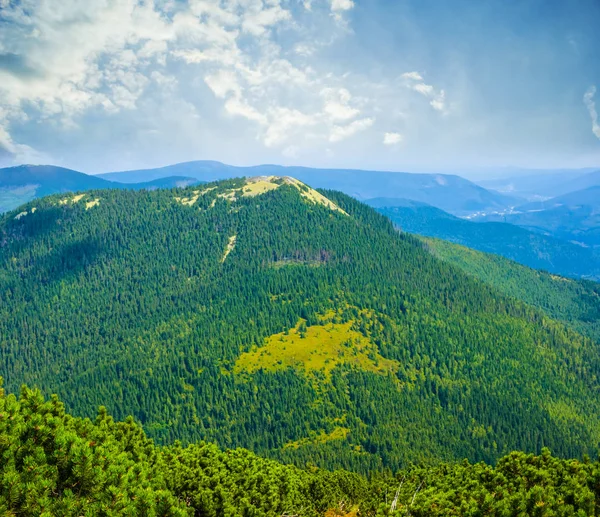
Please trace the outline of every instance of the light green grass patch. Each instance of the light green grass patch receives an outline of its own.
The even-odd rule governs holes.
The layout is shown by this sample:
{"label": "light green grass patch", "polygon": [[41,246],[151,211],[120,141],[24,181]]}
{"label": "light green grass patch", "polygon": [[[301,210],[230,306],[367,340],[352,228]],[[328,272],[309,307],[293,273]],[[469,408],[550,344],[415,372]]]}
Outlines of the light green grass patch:
{"label": "light green grass patch", "polygon": [[261,347],[256,347],[240,356],[236,362],[234,372],[254,373],[259,370],[276,371],[292,367],[309,371],[322,371],[328,379],[333,369],[340,365],[347,365],[378,374],[397,371],[398,363],[383,357],[378,353],[377,346],[361,333],[352,329],[354,322],[336,323],[323,321],[323,325],[314,325],[307,328],[304,320],[300,319],[296,327],[288,331],[270,336]]}
{"label": "light green grass patch", "polygon": [[221,260],[222,263],[224,263],[227,257],[235,247],[235,246],[237,239],[237,235],[232,235],[229,239],[226,249],[223,256]]}
{"label": "light green grass patch", "polygon": [[345,440],[350,430],[350,429],[343,427],[335,427],[332,432],[328,433],[322,431],[319,433],[312,433],[311,436],[295,441],[291,441],[285,444],[283,448],[290,448],[297,449],[303,446],[311,444],[322,444],[336,440]]}

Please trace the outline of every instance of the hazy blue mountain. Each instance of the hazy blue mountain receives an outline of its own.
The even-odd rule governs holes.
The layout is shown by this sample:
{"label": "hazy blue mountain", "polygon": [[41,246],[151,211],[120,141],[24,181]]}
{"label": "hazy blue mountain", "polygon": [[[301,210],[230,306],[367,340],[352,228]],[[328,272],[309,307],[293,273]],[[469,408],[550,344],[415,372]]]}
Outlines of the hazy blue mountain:
{"label": "hazy blue mountain", "polygon": [[482,221],[502,221],[524,227],[537,232],[580,243],[586,246],[600,246],[600,185],[562,195],[542,202],[527,203],[518,207],[513,211],[503,214],[487,214],[476,219]]}
{"label": "hazy blue mountain", "polygon": [[389,218],[398,226],[405,231],[429,237],[435,237],[485,252],[497,254],[533,268],[567,276],[594,279],[600,279],[600,254],[595,250],[553,237],[543,235],[514,225],[501,222],[475,222],[455,217],[435,207],[404,200],[404,204],[400,206],[400,200],[396,200],[397,206],[385,207],[381,204],[375,205],[378,211]]}
{"label": "hazy blue mountain", "polygon": [[197,179],[181,176],[164,177],[153,181],[133,183],[125,185],[96,176],[86,174],[66,168],[48,165],[24,165],[0,169],[0,213],[11,210],[33,199],[56,193],[67,192],[85,191],[95,189],[118,188],[148,189],[182,187],[198,183]]}
{"label": "hazy blue mountain", "polygon": [[600,186],[600,170],[590,169],[575,170],[571,169],[555,169],[557,170],[520,171],[511,176],[475,181],[482,187],[509,195],[519,196],[533,201],[551,198],[595,186]]}
{"label": "hazy blue mountain", "polygon": [[520,211],[545,210],[566,206],[573,209],[583,206],[590,206],[594,208],[600,208],[600,186],[594,186],[580,190],[574,191],[544,201],[530,202],[516,208]]}
{"label": "hazy blue mountain", "polygon": [[236,167],[212,161],[197,161],[173,165],[161,168],[111,173],[100,175],[105,179],[127,183],[145,181],[167,176],[180,175],[193,177],[200,180],[209,181],[238,177],[252,177],[264,175],[292,176],[316,188],[336,189],[361,200],[382,197],[406,198],[427,203],[455,214],[470,214],[481,211],[502,210],[523,202],[496,192],[489,191],[457,175],[427,174],[337,169],[320,169],[300,167],[286,167],[275,165],[262,165],[251,167]]}
{"label": "hazy blue mountain", "polygon": [[551,190],[552,195],[559,196],[571,192],[587,189],[591,187],[596,187],[600,186],[600,170],[596,170],[569,180],[556,188]]}

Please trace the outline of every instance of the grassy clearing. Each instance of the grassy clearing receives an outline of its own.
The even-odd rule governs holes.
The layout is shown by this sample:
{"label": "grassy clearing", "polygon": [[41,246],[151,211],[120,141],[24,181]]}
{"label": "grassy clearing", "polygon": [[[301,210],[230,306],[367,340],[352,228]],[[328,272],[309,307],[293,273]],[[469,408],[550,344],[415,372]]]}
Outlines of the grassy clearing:
{"label": "grassy clearing", "polygon": [[279,188],[280,184],[273,182],[274,177],[260,177],[247,180],[246,185],[242,189],[242,195],[245,197],[254,197]]}
{"label": "grassy clearing", "polygon": [[326,434],[323,430],[320,434],[315,433],[308,437],[295,441],[288,442],[283,448],[290,448],[297,449],[303,446],[311,444],[321,444],[336,440],[345,440],[350,430],[350,429],[343,427],[335,427],[332,432]]}
{"label": "grassy clearing", "polygon": [[237,237],[237,235],[234,235],[230,237],[228,242],[227,247],[221,260],[222,263],[224,263],[227,257],[231,252],[234,248],[236,243]]}
{"label": "grassy clearing", "polygon": [[85,194],[80,194],[75,196],[71,197],[64,198],[60,200],[59,201],[59,205],[65,205],[69,203],[73,204],[77,203],[81,200],[87,195]]}
{"label": "grassy clearing", "polygon": [[[283,185],[289,185],[295,187],[300,193],[303,198],[314,204],[320,204],[327,207],[332,210],[348,215],[347,213],[330,200],[315,190],[309,187],[295,178],[288,177],[268,176],[261,176],[247,179],[242,187],[230,189],[216,195],[220,198],[233,201],[240,197],[255,197],[277,189]],[[182,199],[176,198],[180,203],[185,204]]]}
{"label": "grassy clearing", "polygon": [[323,325],[306,326],[306,322],[300,319],[296,327],[285,332],[269,336],[262,347],[257,347],[239,356],[233,371],[251,373],[263,369],[269,371],[276,371],[292,367],[312,371],[321,371],[329,378],[333,369],[342,364],[379,374],[383,374],[397,370],[397,363],[382,357],[373,343],[361,333],[352,329],[354,322],[336,323],[323,321]]}
{"label": "grassy clearing", "polygon": [[198,200],[201,194],[199,190],[195,190],[192,192],[192,196],[188,197],[175,197],[175,200],[179,203],[186,206],[193,206]]}
{"label": "grassy clearing", "polygon": [[295,178],[287,177],[283,179],[285,179],[287,183],[292,185],[296,187],[301,193],[302,197],[310,201],[315,204],[320,204],[325,206],[335,211],[348,215],[346,212],[330,200],[315,190],[307,186]]}
{"label": "grassy clearing", "polygon": [[100,198],[96,198],[92,200],[87,202],[86,203],[86,210],[88,210],[98,205],[100,201]]}

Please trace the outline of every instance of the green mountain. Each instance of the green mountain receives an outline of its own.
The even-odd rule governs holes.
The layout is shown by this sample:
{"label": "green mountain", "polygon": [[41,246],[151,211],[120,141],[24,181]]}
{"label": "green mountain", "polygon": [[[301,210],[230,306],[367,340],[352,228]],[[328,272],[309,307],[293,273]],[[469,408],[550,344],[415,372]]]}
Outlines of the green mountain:
{"label": "green mountain", "polygon": [[260,458],[243,449],[223,451],[207,443],[156,447],[132,419],[116,423],[102,407],[94,421],[71,417],[57,398],[47,401],[37,392],[22,388],[20,397],[7,395],[0,387],[0,514],[8,516],[33,517],[58,515],[62,517],[94,516],[165,517],[231,517],[235,516],[276,517],[298,515],[309,517],[370,517],[390,515],[424,517],[458,515],[595,515],[598,511],[600,462],[556,459],[545,449],[540,456],[513,453],[501,459],[495,468],[481,463],[473,465],[466,461],[429,468],[413,467],[395,474],[378,475],[369,479],[341,470],[330,472],[313,468],[302,469]]}
{"label": "green mountain", "polygon": [[462,458],[492,462],[514,449],[538,452],[546,445],[561,457],[597,452],[600,435],[599,375],[600,351],[592,340],[537,310],[504,295],[432,255],[417,238],[397,232],[385,216],[341,193],[314,190],[291,178],[262,177],[251,180],[231,180],[188,189],[147,191],[109,190],[45,197],[4,215],[0,224],[0,372],[13,392],[24,382],[58,394],[76,415],[91,416],[100,404],[121,420],[131,413],[158,442],[210,440],[224,447],[242,447],[288,462],[366,471],[418,462],[432,463]]}
{"label": "green mountain", "polygon": [[171,188],[178,186],[182,187],[198,183],[198,181],[191,178],[174,176],[126,185],[121,183],[109,181],[96,176],[89,175],[69,169],[47,165],[23,165],[19,166],[0,169],[0,213],[12,210],[33,199],[56,193],[83,191],[95,189],[121,189],[125,188],[140,189]]}
{"label": "green mountain", "polygon": [[383,200],[375,205],[380,213],[391,219],[393,223],[405,231],[429,237],[442,239],[485,252],[497,254],[536,269],[540,269],[565,276],[584,278],[595,280],[600,279],[600,253],[596,250],[510,224],[502,222],[476,222],[456,217],[432,206],[407,200],[395,200],[396,206],[390,206]]}

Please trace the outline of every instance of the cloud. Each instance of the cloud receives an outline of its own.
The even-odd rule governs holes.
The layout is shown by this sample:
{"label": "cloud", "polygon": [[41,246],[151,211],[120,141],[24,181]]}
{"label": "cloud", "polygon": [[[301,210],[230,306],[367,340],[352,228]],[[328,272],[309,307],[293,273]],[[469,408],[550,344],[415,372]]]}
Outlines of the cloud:
{"label": "cloud", "polygon": [[337,22],[343,27],[347,27],[346,21],[343,14],[353,9],[355,5],[353,0],[330,0],[330,11],[333,18]]}
{"label": "cloud", "polygon": [[354,4],[353,0],[331,0],[331,11],[335,13],[339,12],[346,11],[353,9],[354,5]]}
{"label": "cloud", "polygon": [[213,92],[217,98],[226,98],[231,93],[238,97],[241,95],[241,88],[238,82],[235,72],[228,70],[219,70],[217,73],[206,75],[204,79],[206,83]]}
{"label": "cloud", "polygon": [[412,80],[417,81],[423,81],[423,78],[419,72],[414,71],[412,72],[407,72],[402,74],[403,78]]}
{"label": "cloud", "polygon": [[326,88],[321,91],[321,95],[325,98],[324,111],[333,121],[345,121],[353,118],[360,114],[360,110],[350,105],[352,97],[349,91],[344,88],[336,89],[330,88]]}
{"label": "cloud", "polygon": [[597,138],[600,139],[600,126],[598,122],[598,115],[596,109],[594,98],[596,93],[596,86],[590,86],[585,93],[583,99],[584,103],[588,110],[592,123],[592,131]]}
{"label": "cloud", "polygon": [[446,95],[444,90],[436,90],[433,85],[426,84],[422,76],[419,72],[414,71],[412,72],[407,72],[402,74],[402,78],[406,80],[405,85],[410,89],[430,99],[429,105],[435,110],[444,114],[449,113],[446,104]]}
{"label": "cloud", "polygon": [[[426,98],[434,111],[447,112],[445,92],[425,82],[421,73],[412,70],[400,76],[410,91],[398,88],[398,71],[386,72],[375,81],[364,74],[361,65],[354,69],[342,60],[329,63],[326,48],[352,36],[346,21],[338,21],[356,6],[352,0],[182,0],[72,0],[58,3],[51,0],[23,0],[3,5],[2,17],[7,20],[0,34],[0,107],[6,114],[2,121],[4,147],[16,155],[17,145],[7,134],[24,135],[15,128],[34,123],[63,142],[78,135],[83,142],[86,128],[103,134],[106,141],[114,141],[114,128],[118,121],[134,143],[164,140],[165,144],[181,136],[195,153],[204,152],[205,132],[199,137],[199,128],[228,139],[236,139],[260,150],[271,149],[287,157],[308,155],[307,148],[322,154],[330,143],[339,143],[369,129],[375,135],[383,135],[385,128],[398,127],[398,119],[414,115],[424,119],[421,106],[411,107],[412,91]],[[397,133],[384,135],[386,145],[399,144]],[[157,116],[165,120],[164,129],[156,120]],[[178,116],[168,116],[170,106]],[[181,134],[192,129],[193,135]]]}
{"label": "cloud", "polygon": [[395,132],[386,132],[384,135],[383,143],[386,145],[391,146],[396,145],[402,142],[404,137],[400,134]]}
{"label": "cloud", "polygon": [[0,158],[4,155],[8,155],[11,162],[16,163],[25,163],[32,164],[47,163],[49,157],[27,145],[15,142],[2,120],[3,114],[0,109]]}
{"label": "cloud", "polygon": [[375,120],[374,118],[363,118],[355,121],[345,126],[341,126],[337,125],[333,127],[328,140],[333,143],[340,142],[356,134],[369,128],[374,124]]}

